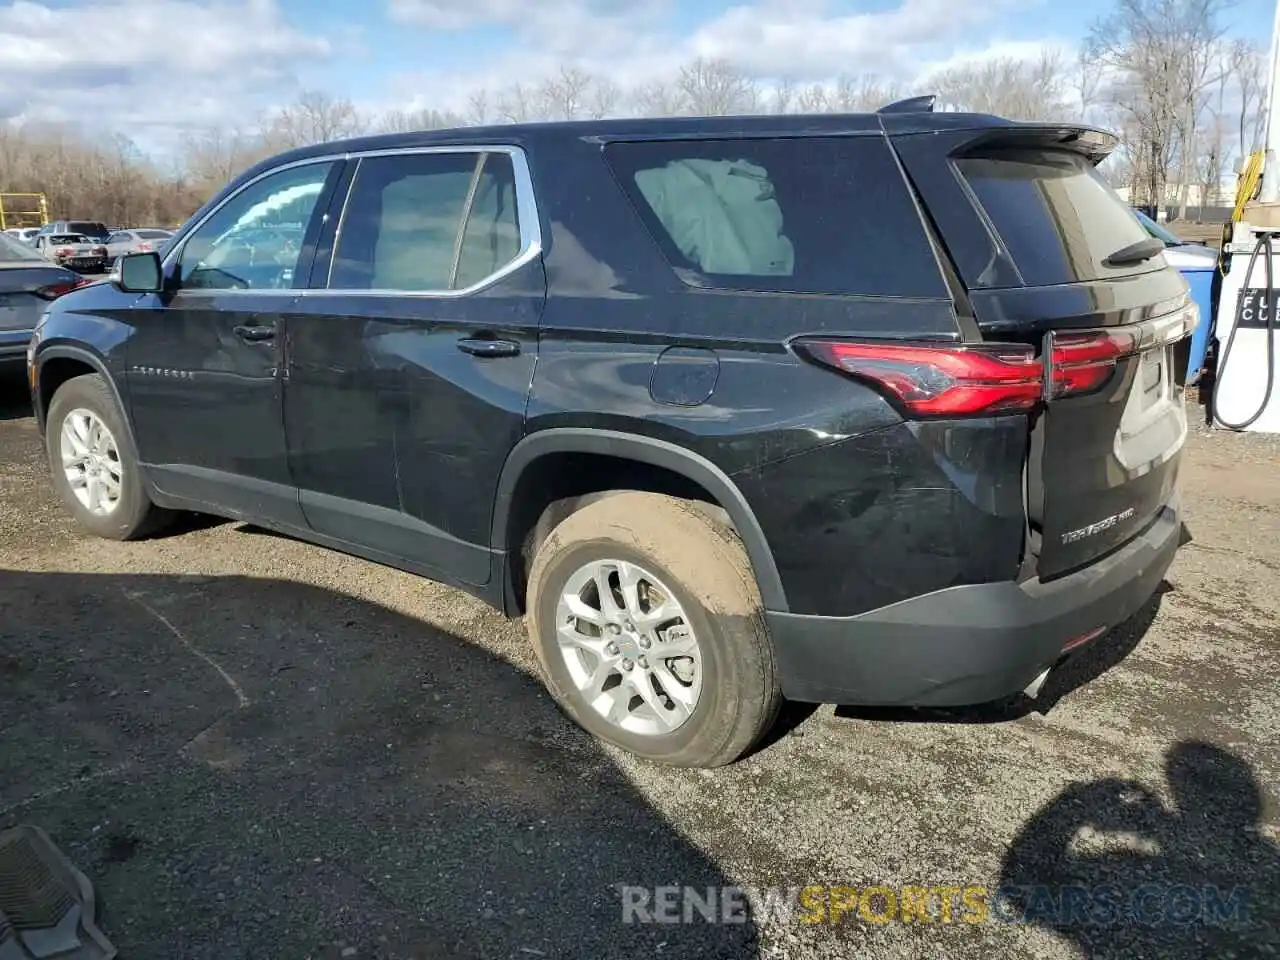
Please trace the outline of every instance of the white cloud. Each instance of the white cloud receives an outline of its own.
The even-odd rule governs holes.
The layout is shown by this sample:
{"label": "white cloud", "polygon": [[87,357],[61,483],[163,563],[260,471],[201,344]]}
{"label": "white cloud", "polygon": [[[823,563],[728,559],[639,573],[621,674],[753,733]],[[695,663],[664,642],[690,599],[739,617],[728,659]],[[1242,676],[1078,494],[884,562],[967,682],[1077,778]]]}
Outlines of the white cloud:
{"label": "white cloud", "polygon": [[893,9],[864,13],[837,13],[826,0],[768,0],[730,7],[683,35],[668,27],[656,2],[629,6],[625,9],[578,0],[565,7],[553,4],[518,7],[515,0],[479,0],[470,6],[443,0],[390,0],[404,18],[451,29],[479,20],[494,22],[503,17],[515,24],[521,38],[517,47],[499,56],[484,57],[483,68],[470,73],[417,73],[399,78],[394,92],[415,107],[463,109],[469,93],[484,88],[492,93],[518,81],[535,85],[567,62],[626,87],[674,77],[680,65],[700,56],[725,59],[766,83],[784,77],[803,83],[829,81],[842,74],[876,74],[908,87],[945,65],[994,55],[1035,56],[1043,45],[1032,42],[973,45],[969,42],[1016,8],[1027,10],[1026,0],[994,0],[982,5],[951,0],[905,0]]}
{"label": "white cloud", "polygon": [[330,55],[329,41],[297,30],[283,18],[274,0],[108,0],[72,7],[19,0],[0,9],[0,83],[11,114],[41,120],[87,123],[137,136],[178,127],[243,120],[262,100],[293,85],[292,69],[301,61]]}

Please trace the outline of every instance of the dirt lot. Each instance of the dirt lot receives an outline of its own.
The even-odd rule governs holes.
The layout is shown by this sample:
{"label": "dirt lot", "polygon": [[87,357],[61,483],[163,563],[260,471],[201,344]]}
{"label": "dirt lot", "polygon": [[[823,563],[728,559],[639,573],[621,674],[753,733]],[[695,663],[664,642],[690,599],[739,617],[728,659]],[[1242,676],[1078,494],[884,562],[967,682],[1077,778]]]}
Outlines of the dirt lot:
{"label": "dirt lot", "polygon": [[[1275,788],[1280,770],[1280,445],[1273,439],[1197,431],[1191,442],[1183,489],[1191,535],[1161,592],[1145,610],[1048,683],[1046,715],[1026,707],[912,714],[846,709],[791,710],[781,736],[745,762],[713,774],[655,768],[601,748],[562,719],[535,682],[522,626],[436,584],[233,523],[191,521],[166,538],[126,545],[81,537],[49,494],[36,429],[18,383],[6,382],[0,406],[0,824],[39,823],[92,878],[103,900],[102,925],[125,957],[917,957],[1248,957],[1280,954],[1280,815]],[[836,925],[757,914],[750,923],[623,924],[620,885],[728,886],[888,886],[868,899],[846,890],[821,895],[860,905]],[[935,922],[879,922],[907,885],[984,887],[993,900],[998,884],[1015,885],[1034,922],[965,922],[931,907]],[[1111,889],[1127,904],[1146,884],[1149,910],[1123,922],[1031,902],[1030,884]],[[1203,923],[1204,885],[1245,891],[1233,918]]]}

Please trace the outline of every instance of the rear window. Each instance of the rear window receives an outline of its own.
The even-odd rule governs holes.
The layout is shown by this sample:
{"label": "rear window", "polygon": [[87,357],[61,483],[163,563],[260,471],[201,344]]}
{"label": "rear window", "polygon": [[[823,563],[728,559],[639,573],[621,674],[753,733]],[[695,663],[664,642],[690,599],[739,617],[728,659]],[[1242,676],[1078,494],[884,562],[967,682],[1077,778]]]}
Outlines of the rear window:
{"label": "rear window", "polygon": [[942,297],[948,294],[914,203],[886,141],[881,138],[826,137],[810,138],[614,143],[606,149],[606,158],[672,266],[686,283],[717,288],[819,294]]}
{"label": "rear window", "polygon": [[1085,281],[1164,267],[1162,257],[1122,267],[1106,267],[1104,259],[1123,248],[1149,236],[1134,214],[1084,157],[1067,152],[1047,151],[1011,151],[958,159],[956,166],[986,212],[1027,285],[1036,286]]}
{"label": "rear window", "polygon": [[136,231],[136,235],[142,239],[154,240],[157,239],[167,239],[173,235],[169,232],[161,230],[150,230],[145,229]]}

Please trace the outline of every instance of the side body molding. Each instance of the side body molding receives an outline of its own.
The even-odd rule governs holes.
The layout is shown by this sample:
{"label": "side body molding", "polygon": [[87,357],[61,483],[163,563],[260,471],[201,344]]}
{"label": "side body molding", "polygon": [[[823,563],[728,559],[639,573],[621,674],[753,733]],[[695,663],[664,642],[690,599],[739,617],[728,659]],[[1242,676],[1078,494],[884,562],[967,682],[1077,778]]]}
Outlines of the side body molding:
{"label": "side body molding", "polygon": [[559,453],[595,454],[636,461],[672,471],[699,485],[711,495],[728,514],[743,541],[755,574],[765,608],[776,613],[789,611],[777,568],[765,536],[747,501],[728,475],[708,459],[675,444],[649,437],[602,429],[567,427],[546,429],[527,435],[513,448],[504,465],[497,489],[491,532],[491,542],[497,554],[503,550],[515,490],[524,470],[542,456]]}

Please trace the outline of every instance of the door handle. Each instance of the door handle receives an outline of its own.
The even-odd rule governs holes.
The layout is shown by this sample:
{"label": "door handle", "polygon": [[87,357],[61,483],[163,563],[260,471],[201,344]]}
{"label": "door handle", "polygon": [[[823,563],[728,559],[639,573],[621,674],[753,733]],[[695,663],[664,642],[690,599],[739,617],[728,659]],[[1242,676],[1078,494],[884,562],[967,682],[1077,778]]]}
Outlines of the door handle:
{"label": "door handle", "polygon": [[257,326],[249,325],[238,325],[233,328],[233,332],[241,339],[247,342],[263,342],[273,340],[276,332],[274,325]]}
{"label": "door handle", "polygon": [[509,357],[518,355],[520,351],[520,345],[517,341],[475,338],[465,338],[458,341],[457,345],[459,349],[465,353],[480,357]]}

